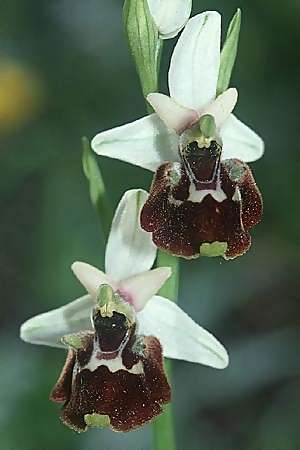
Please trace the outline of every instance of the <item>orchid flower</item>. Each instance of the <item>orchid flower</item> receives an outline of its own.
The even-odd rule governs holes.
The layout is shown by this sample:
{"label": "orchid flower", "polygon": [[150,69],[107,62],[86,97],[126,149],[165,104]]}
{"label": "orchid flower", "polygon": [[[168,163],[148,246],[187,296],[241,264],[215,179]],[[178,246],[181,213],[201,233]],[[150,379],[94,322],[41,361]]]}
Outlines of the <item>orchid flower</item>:
{"label": "orchid flower", "polygon": [[[236,90],[231,90],[219,99],[215,100],[220,61],[220,50],[221,16],[216,12],[206,12],[196,16],[189,20],[175,47],[172,57],[169,72],[169,78],[170,100],[160,94],[150,95],[149,100],[159,111],[163,120],[156,114],[152,114],[125,125],[97,134],[92,141],[92,147],[95,152],[100,155],[118,159],[155,172],[158,167],[166,161],[177,162],[181,161],[178,150],[180,138],[178,133],[182,132],[185,125],[198,120],[201,114],[213,113],[213,104],[215,110],[216,122],[222,125],[220,132],[223,144],[222,151],[222,159],[237,158],[246,162],[255,161],[262,156],[264,147],[263,142],[259,136],[229,112],[234,107],[236,100]],[[168,122],[167,126],[164,121]]]}
{"label": "orchid flower", "polygon": [[[127,431],[148,421],[161,412],[161,406],[170,399],[169,387],[163,371],[162,356],[204,364],[216,368],[225,368],[228,363],[228,355],[223,346],[207,331],[198,325],[173,302],[156,294],[172,273],[166,266],[150,270],[156,257],[156,249],[149,234],[142,230],[139,224],[139,214],[149,194],[139,189],[126,192],[116,210],[106,248],[105,261],[106,273],[83,262],[74,262],[72,270],[88,293],[64,306],[29,319],[21,327],[21,337],[25,342],[69,349],[67,361],[60,377],[51,394],[51,400],[64,404],[61,418],[66,425],[78,431],[84,431],[89,426],[109,426],[116,431]],[[119,391],[118,398],[111,397],[111,386]],[[152,385],[155,378],[158,384]]]}
{"label": "orchid flower", "polygon": [[190,258],[201,255],[212,256],[222,256],[228,260],[247,252],[251,243],[249,229],[259,222],[262,214],[262,200],[250,170],[246,163],[261,158],[265,147],[261,138],[232,114],[237,100],[237,89],[231,88],[217,96],[217,88],[220,69],[221,54],[220,50],[221,18],[220,13],[209,11],[198,15],[189,20],[174,49],[169,70],[169,84],[170,96],[158,93],[150,93],[147,98],[156,113],[126,125],[97,134],[92,141],[92,148],[97,154],[119,159],[157,172],[141,218],[142,228],[152,233],[153,241],[158,247],[175,255]]}
{"label": "orchid flower", "polygon": [[184,27],[190,16],[192,7],[192,0],[148,0],[148,4],[150,12],[159,31],[160,39],[167,39],[175,37],[181,30]]}

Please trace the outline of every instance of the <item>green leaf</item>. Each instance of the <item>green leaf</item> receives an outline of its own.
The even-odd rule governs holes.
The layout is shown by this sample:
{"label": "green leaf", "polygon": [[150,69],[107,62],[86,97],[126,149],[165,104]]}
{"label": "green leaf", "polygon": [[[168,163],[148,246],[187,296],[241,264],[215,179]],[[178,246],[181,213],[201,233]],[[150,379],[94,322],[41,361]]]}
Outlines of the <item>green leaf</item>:
{"label": "green leaf", "polygon": [[230,81],[231,75],[235,61],[237,53],[238,44],[241,22],[241,10],[237,8],[237,11],[233,17],[229,25],[225,42],[222,49],[219,73],[217,87],[217,96],[224,92],[228,88]]}
{"label": "green leaf", "polygon": [[123,12],[124,24],[127,34],[130,49],[135,62],[136,67],[141,83],[143,93],[145,97],[151,92],[156,92],[158,89],[158,78],[162,46],[162,42],[159,38],[159,32],[150,13],[147,0],[125,0]]}
{"label": "green leaf", "polygon": [[107,236],[109,232],[112,219],[112,213],[109,201],[108,202],[107,194],[104,183],[102,175],[95,156],[90,147],[89,140],[84,136],[82,140],[83,150],[83,155],[82,159],[83,167],[83,171],[89,182],[90,196],[91,201],[96,211],[99,215],[105,236]]}

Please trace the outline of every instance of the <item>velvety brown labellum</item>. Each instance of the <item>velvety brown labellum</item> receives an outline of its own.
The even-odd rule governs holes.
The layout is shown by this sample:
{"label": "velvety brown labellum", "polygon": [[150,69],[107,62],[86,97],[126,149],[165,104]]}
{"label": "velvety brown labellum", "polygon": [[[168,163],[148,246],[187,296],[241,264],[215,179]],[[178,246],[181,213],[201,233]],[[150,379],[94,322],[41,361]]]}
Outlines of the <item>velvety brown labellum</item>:
{"label": "velvety brown labellum", "polygon": [[[97,352],[99,344],[97,334],[92,333],[88,334],[83,347],[78,350],[70,350],[61,375],[50,396],[51,400],[59,403],[64,402],[61,418],[64,424],[79,432],[86,431],[87,427],[84,416],[95,413],[108,416],[111,428],[116,431],[129,431],[146,423],[162,412],[162,406],[170,400],[170,387],[164,373],[162,351],[159,341],[154,337],[135,335],[135,325],[130,332],[130,336],[126,345],[122,350],[119,363],[122,367],[117,370],[112,370],[106,360],[102,359],[101,351]],[[88,368],[87,364],[95,358],[95,353],[99,359],[94,369]],[[105,345],[109,342],[105,336]],[[113,361],[115,356],[112,352],[111,356]],[[119,318],[117,324],[121,324]]]}
{"label": "velvety brown labellum", "polygon": [[[185,162],[181,163],[165,163],[159,167],[154,177],[149,196],[141,212],[141,225],[144,230],[152,233],[154,243],[160,248],[174,255],[189,258],[200,256],[200,248],[202,244],[218,242],[227,244],[226,252],[222,256],[226,259],[231,259],[243,254],[249,249],[251,242],[249,230],[260,221],[262,213],[262,199],[249,167],[244,163],[236,159],[224,160],[218,165],[219,156],[217,152],[214,166],[212,158],[206,157],[201,159],[204,165],[201,169],[194,167],[193,171],[195,180],[191,176]],[[189,159],[193,162],[192,158],[189,152]],[[200,195],[198,202],[195,196]],[[213,181],[210,174],[214,176]]]}

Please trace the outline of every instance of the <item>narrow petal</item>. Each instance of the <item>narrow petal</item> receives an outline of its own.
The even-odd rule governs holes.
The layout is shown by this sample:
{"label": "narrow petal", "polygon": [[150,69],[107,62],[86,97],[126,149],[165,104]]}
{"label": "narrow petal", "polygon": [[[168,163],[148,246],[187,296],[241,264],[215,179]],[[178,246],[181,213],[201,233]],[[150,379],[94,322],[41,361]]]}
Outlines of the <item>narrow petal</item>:
{"label": "narrow petal", "polygon": [[213,11],[209,11],[198,15],[189,20],[185,28],[178,41],[173,53],[169,73],[169,87],[171,97],[184,106],[198,110],[203,108],[209,104],[215,97],[220,61],[220,46],[221,24],[221,17],[219,13]]}
{"label": "narrow petal", "polygon": [[71,267],[73,272],[80,282],[85,288],[88,293],[94,298],[96,297],[98,289],[101,284],[107,284],[114,288],[116,287],[115,282],[107,275],[100,270],[94,267],[89,264],[82,262],[74,262]]}
{"label": "narrow petal", "polygon": [[164,356],[171,358],[184,360],[201,364],[221,369],[228,365],[228,355],[224,347],[217,340],[214,336],[194,322],[190,317],[173,302],[163,297],[155,296],[150,300],[142,311],[138,315],[138,319],[140,326],[140,333],[148,335],[153,335],[157,337],[162,344]]}
{"label": "narrow petal", "polygon": [[168,129],[156,114],[152,114],[131,123],[109,130],[100,133],[95,136],[91,144],[92,148],[97,154],[117,159],[154,171],[165,161],[179,161],[178,150],[178,138],[175,133]]}
{"label": "narrow petal", "polygon": [[202,115],[208,114],[214,117],[216,124],[216,128],[220,128],[225,121],[227,120],[234,108],[237,102],[238,96],[238,91],[234,88],[229,88],[222,94],[217,97],[215,101],[208,106],[201,114]]}
{"label": "narrow petal", "polygon": [[118,281],[148,270],[152,268],[156,255],[157,247],[152,243],[151,234],[145,232],[140,225],[140,212],[148,196],[146,191],[139,189],[135,189],[126,192],[123,196],[116,210],[106,248],[105,261],[106,273],[114,279]]}
{"label": "narrow petal", "polygon": [[251,162],[261,158],[264,152],[264,142],[256,133],[233,115],[231,115],[224,124],[220,132],[223,142],[223,148],[222,159],[236,158],[246,162]]}
{"label": "narrow petal", "polygon": [[36,316],[23,323],[20,330],[20,335],[21,339],[32,344],[45,345],[53,347],[65,347],[61,342],[61,337],[67,334],[75,333],[79,331],[92,329],[90,315],[91,309],[93,306],[93,300],[88,294],[64,306]]}
{"label": "narrow petal", "polygon": [[147,96],[148,103],[149,102],[158,115],[163,121],[167,127],[175,131],[179,135],[187,128],[197,121],[199,117],[199,115],[196,111],[186,107],[182,106],[168,96],[158,93],[152,93]]}
{"label": "narrow petal", "polygon": [[175,37],[184,26],[188,20],[190,16],[192,7],[192,0],[148,0],[149,9],[152,16],[159,30],[161,40],[162,39],[167,39]]}
{"label": "narrow petal", "polygon": [[171,269],[167,267],[161,267],[134,276],[120,282],[119,287],[119,291],[133,306],[136,311],[139,311],[143,309],[148,301],[155,295],[165,282],[171,275]]}

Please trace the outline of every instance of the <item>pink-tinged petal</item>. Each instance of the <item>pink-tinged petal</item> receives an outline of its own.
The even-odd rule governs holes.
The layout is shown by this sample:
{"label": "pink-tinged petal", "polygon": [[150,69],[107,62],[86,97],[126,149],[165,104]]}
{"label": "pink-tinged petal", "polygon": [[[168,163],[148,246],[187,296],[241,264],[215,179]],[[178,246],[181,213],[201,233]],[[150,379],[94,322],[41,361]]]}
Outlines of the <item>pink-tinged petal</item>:
{"label": "pink-tinged petal", "polygon": [[171,274],[171,269],[167,267],[161,267],[134,276],[120,282],[118,292],[127,300],[131,303],[136,311],[139,311],[143,309],[148,301],[156,294],[170,276]]}
{"label": "pink-tinged petal", "polygon": [[146,191],[139,189],[134,189],[126,192],[120,201],[114,216],[106,248],[105,261],[105,268],[107,274],[117,281],[151,269],[155,260],[157,248],[152,242],[151,235],[143,230],[140,225],[140,212],[148,196]]}
{"label": "pink-tinged petal", "polygon": [[154,296],[147,304],[143,311],[138,313],[138,319],[140,327],[140,333],[147,335],[153,335],[158,338],[162,346],[164,356],[170,358],[184,360],[209,366],[220,369],[225,368],[228,364],[228,355],[226,350],[220,342],[210,333],[200,326],[179,307],[173,302],[163,297],[158,296]]}
{"label": "pink-tinged petal", "polygon": [[179,104],[174,100],[168,96],[158,93],[152,93],[147,96],[148,103],[149,102],[158,115],[163,121],[167,127],[173,130],[180,135],[185,129],[190,127],[193,124],[199,119],[199,114],[194,110],[183,106]]}
{"label": "pink-tinged petal", "polygon": [[136,165],[149,170],[154,171],[165,161],[179,161],[178,148],[178,136],[172,130],[168,129],[162,121],[155,113],[151,115],[144,117],[131,123],[102,132],[96,135],[91,142],[92,149],[99,155],[117,159]]}
{"label": "pink-tinged petal", "polygon": [[246,162],[251,162],[257,160],[263,156],[264,150],[264,142],[255,132],[232,114],[231,114],[222,127],[220,133],[223,143],[222,159],[232,159],[236,158]]}
{"label": "pink-tinged petal", "polygon": [[100,270],[94,267],[89,264],[82,262],[74,262],[71,267],[73,272],[80,282],[85,288],[90,295],[95,298],[100,285],[105,284],[109,284],[113,289],[117,288],[115,282],[107,275]]}
{"label": "pink-tinged petal", "polygon": [[207,114],[213,116],[215,120],[217,128],[220,128],[225,121],[227,120],[234,108],[237,102],[238,96],[237,89],[233,88],[229,88],[223,93],[217,97],[215,101],[211,103],[208,107],[201,111],[201,116]]}
{"label": "pink-tinged petal", "polygon": [[169,74],[169,84],[170,96],[183,105],[190,108],[198,110],[205,107],[215,99],[220,61],[221,16],[218,12],[210,11],[198,15],[189,20],[177,43],[172,56]]}

